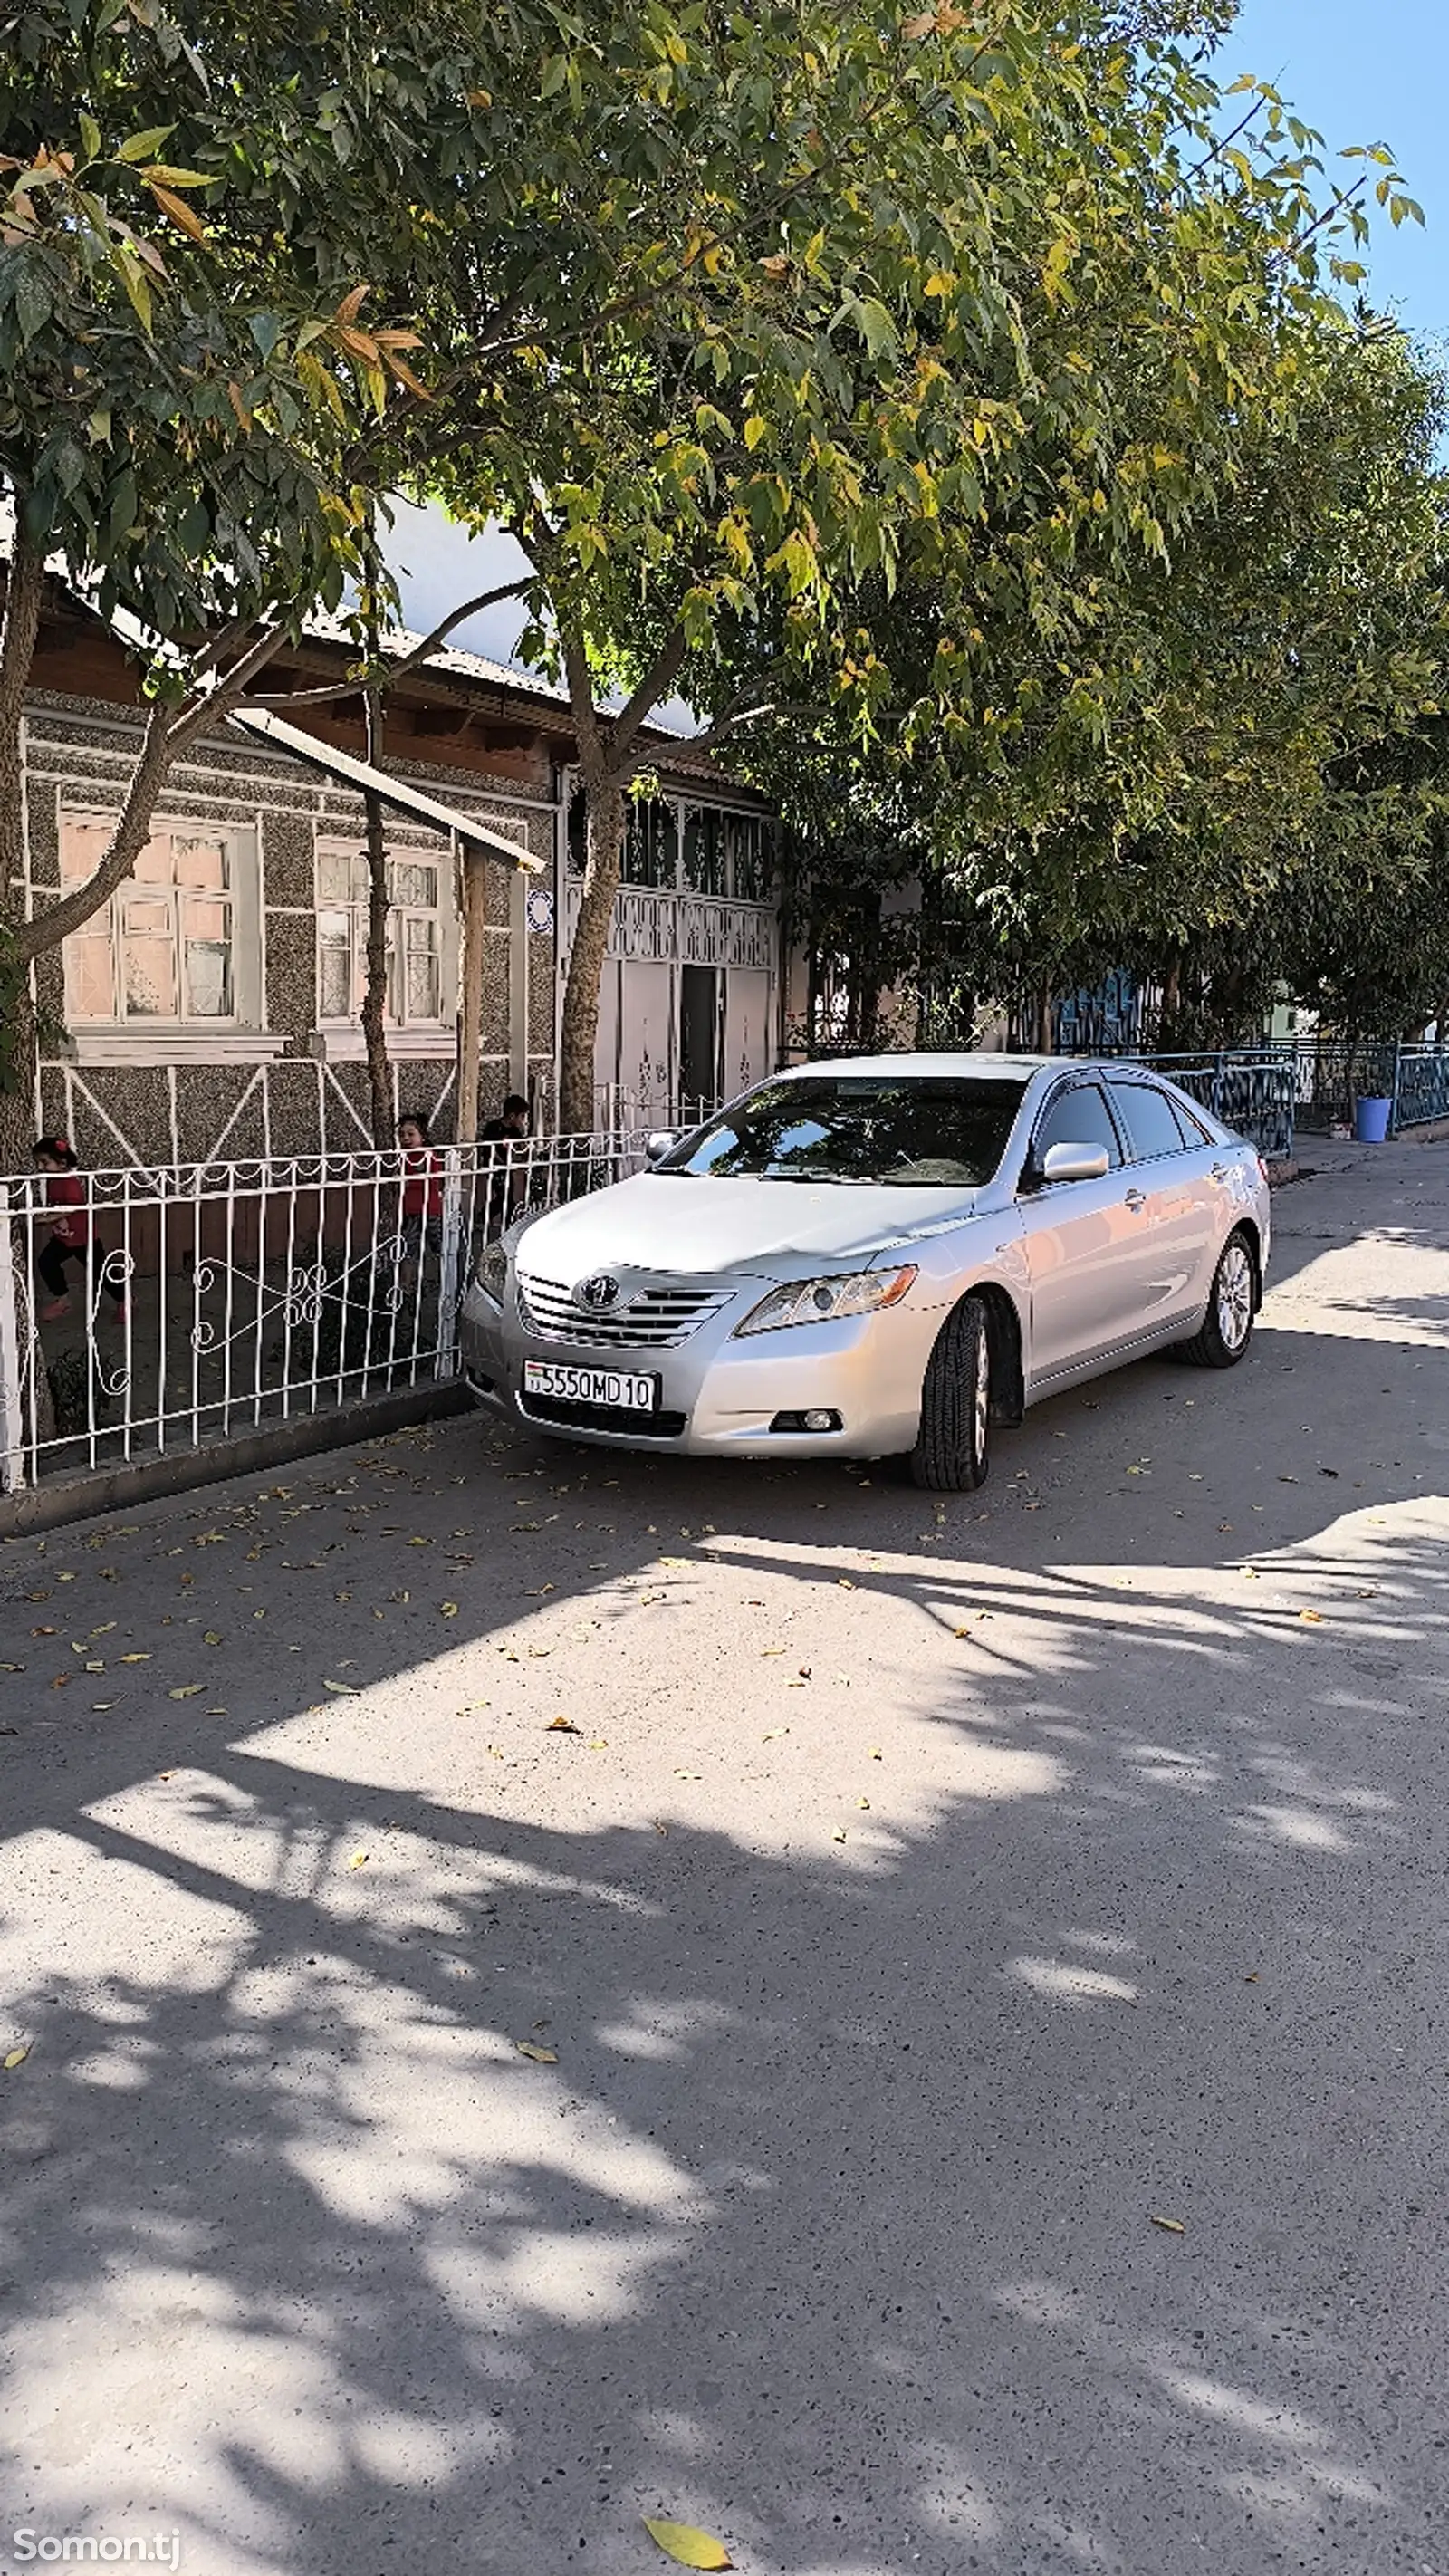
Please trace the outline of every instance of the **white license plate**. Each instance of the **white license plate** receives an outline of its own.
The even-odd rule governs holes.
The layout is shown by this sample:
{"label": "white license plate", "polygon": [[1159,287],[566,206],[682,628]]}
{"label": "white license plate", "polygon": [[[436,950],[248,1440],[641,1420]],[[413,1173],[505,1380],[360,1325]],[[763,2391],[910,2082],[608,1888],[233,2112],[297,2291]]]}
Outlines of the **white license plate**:
{"label": "white license plate", "polygon": [[657,1409],[659,1382],[657,1376],[596,1367],[526,1360],[523,1371],[524,1393],[603,1408],[648,1413]]}

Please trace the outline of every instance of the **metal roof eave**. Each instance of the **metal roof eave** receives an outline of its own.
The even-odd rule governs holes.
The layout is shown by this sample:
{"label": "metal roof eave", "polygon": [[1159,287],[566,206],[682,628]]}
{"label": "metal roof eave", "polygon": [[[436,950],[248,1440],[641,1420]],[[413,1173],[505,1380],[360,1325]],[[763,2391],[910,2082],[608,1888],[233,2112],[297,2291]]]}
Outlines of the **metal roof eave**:
{"label": "metal roof eave", "polygon": [[250,737],[262,740],[362,792],[369,791],[393,807],[479,847],[525,874],[536,875],[544,871],[544,862],[515,841],[414,786],[325,743],[279,717],[272,709],[242,707],[232,710],[227,721]]}

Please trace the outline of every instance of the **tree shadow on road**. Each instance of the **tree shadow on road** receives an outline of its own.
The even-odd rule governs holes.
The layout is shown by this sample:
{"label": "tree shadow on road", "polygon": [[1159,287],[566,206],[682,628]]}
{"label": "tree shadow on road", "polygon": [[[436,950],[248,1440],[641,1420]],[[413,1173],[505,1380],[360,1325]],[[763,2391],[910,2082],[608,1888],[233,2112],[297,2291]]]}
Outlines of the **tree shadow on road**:
{"label": "tree shadow on road", "polygon": [[[1020,1441],[1027,1495],[932,1521],[919,1498],[810,1469],[772,1483],[659,1461],[585,1463],[502,1442],[480,1472],[460,1430],[373,1452],[407,1503],[348,1539],[350,1685],[395,1691],[381,1732],[340,1692],[326,1718],[285,1657],[337,1528],[375,1494],[355,1470],[140,1529],[148,1567],[247,1580],[260,1562],[284,1639],[236,1658],[223,1722],[184,1707],[56,1737],[9,1807],[7,1941],[35,1962],[13,2008],[36,2044],[2,2099],[16,2229],[4,2271],[16,2428],[2,2527],[183,2530],[183,2562],[211,2576],[377,2576],[408,2566],[619,2576],[654,2564],[638,2516],[673,2512],[717,2530],[759,2576],[945,2576],[1103,2570],[1433,2565],[1438,2382],[1404,2357],[1427,2332],[1445,2196],[1431,2090],[1445,1834],[1434,1782],[1445,1668],[1443,1523],[1401,1469],[1274,1488],[1261,1525],[1218,1531],[1215,1503],[1168,1504],[1126,1473],[1170,1398],[1182,1458],[1194,1454],[1178,1373],[1150,1368],[1036,1417]],[[663,1779],[658,1808],[566,1825],[511,1814],[480,1715],[452,1767],[437,1763],[443,1660],[593,1604],[666,1690],[701,1601],[740,1665],[710,1718],[719,1757],[698,1791]],[[849,1615],[871,1660],[835,1733],[834,1801],[740,1786],[769,1767],[743,1640],[760,1589],[812,1639]],[[1237,1475],[1301,1410],[1266,1336],[1258,1367],[1215,1391],[1238,1425],[1232,1458],[1180,1474]],[[1352,1420],[1390,1371],[1403,1434],[1424,1403],[1407,1355],[1331,1344],[1336,1404]],[[390,1600],[457,1509],[478,1558],[445,1631],[431,1570],[426,1603]],[[1061,1557],[1051,1547],[1064,1421],[1078,1478],[1109,1468]],[[514,1475],[548,1552],[506,1534]],[[871,1758],[879,1709],[898,1726],[889,1762]]]}

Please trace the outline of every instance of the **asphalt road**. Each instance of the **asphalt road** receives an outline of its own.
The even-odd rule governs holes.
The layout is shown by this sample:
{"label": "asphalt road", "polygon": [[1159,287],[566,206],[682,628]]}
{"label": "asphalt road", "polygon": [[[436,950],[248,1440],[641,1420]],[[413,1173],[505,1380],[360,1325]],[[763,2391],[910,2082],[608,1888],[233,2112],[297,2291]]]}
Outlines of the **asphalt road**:
{"label": "asphalt road", "polygon": [[1222,1378],[1152,1362],[1043,1409],[1001,1443],[987,1490],[938,1505],[871,1471],[703,1466],[548,1450],[471,1419],[0,1552],[0,2056],[5,2198],[0,2568],[27,2565],[12,2536],[179,2537],[187,2576],[558,2576],[662,2569],[642,2515],[703,2525],[750,2576],[1255,2576],[1273,2570],[1447,2576],[1445,1731],[1449,1680],[1449,1146],[1364,1153],[1280,1197],[1276,1282],[1249,1365]]}

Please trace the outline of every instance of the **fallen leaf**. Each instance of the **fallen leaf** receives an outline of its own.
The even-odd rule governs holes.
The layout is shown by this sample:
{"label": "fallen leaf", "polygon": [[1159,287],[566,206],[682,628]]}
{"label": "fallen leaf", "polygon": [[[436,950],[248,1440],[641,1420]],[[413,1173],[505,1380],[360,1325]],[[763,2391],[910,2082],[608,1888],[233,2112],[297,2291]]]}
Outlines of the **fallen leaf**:
{"label": "fallen leaf", "polygon": [[589,1749],[601,1750],[609,1748],[607,1739],[596,1738],[589,1741]]}
{"label": "fallen leaf", "polygon": [[179,1686],[169,1689],[168,1696],[174,1700],[182,1700],[198,1694],[203,1691],[206,1685],[199,1682],[194,1684]]}
{"label": "fallen leaf", "polygon": [[1244,1981],[1250,1983],[1255,1983],[1259,1982],[1259,1972],[1249,1972],[1245,1977]]}
{"label": "fallen leaf", "polygon": [[209,1646],[219,1646],[223,1641],[221,1633],[207,1630],[204,1634],[204,1642]]}
{"label": "fallen leaf", "polygon": [[348,1863],[349,1870],[356,1870],[367,1862],[369,1855],[366,1850],[359,1850],[353,1854]]}
{"label": "fallen leaf", "polygon": [[847,1837],[845,1828],[838,1828],[834,1830],[832,1838],[836,1843],[845,1844]]}
{"label": "fallen leaf", "polygon": [[445,1618],[455,1618],[459,1613],[459,1606],[456,1602],[446,1601],[440,1605],[440,1615]]}
{"label": "fallen leaf", "polygon": [[24,2063],[30,2052],[30,2044],[26,2043],[9,2050],[1,2062],[5,2071],[12,2071]]}
{"label": "fallen leaf", "polygon": [[150,1652],[130,1652],[122,1655],[119,1659],[122,1664],[134,1665],[151,1659]]}
{"label": "fallen leaf", "polygon": [[836,1579],[838,1588],[854,1589],[856,1586],[851,1578],[841,1577]]}
{"label": "fallen leaf", "polygon": [[867,1749],[867,1758],[877,1761],[883,1760],[883,1753],[881,1748],[873,1747]]}
{"label": "fallen leaf", "polygon": [[422,1547],[432,1543],[431,1539],[424,1536],[411,1536],[406,1543],[411,1547]]}
{"label": "fallen leaf", "polygon": [[728,2570],[734,2564],[719,2541],[698,2527],[671,2521],[643,2517],[644,2526],[658,2547],[677,2564],[700,2570]]}
{"label": "fallen leaf", "polygon": [[36,1625],[31,1628],[31,1635],[37,1637],[57,1635],[58,1631],[54,1626],[46,1625]]}
{"label": "fallen leaf", "polygon": [[857,1799],[857,1807],[862,1810],[869,1810],[872,1802],[867,1798],[863,1796]]}
{"label": "fallen leaf", "polygon": [[324,1688],[337,1695],[359,1695],[357,1687],[337,1680],[324,1677]]}
{"label": "fallen leaf", "polygon": [[1179,2236],[1186,2234],[1183,2222],[1166,2216],[1151,2214],[1151,2223],[1160,2230]]}
{"label": "fallen leaf", "polygon": [[675,1778],[688,1781],[700,1781],[703,1775],[698,1772],[685,1770],[677,1768],[674,1773]]}
{"label": "fallen leaf", "polygon": [[559,1714],[549,1721],[545,1731],[555,1731],[576,1735],[580,1733],[578,1726],[565,1715]]}
{"label": "fallen leaf", "polygon": [[767,1731],[761,1740],[767,1742],[780,1739],[789,1734],[791,1730],[787,1725]]}
{"label": "fallen leaf", "polygon": [[104,1659],[87,1659],[84,1668],[87,1673],[93,1674],[102,1673],[105,1669]]}
{"label": "fallen leaf", "polygon": [[656,1834],[662,1837],[667,1837],[669,1830],[668,1824],[660,1819],[653,1819],[652,1823]]}
{"label": "fallen leaf", "polygon": [[1310,1624],[1322,1624],[1322,1613],[1312,1609],[1303,1609],[1298,1613],[1300,1621]]}
{"label": "fallen leaf", "polygon": [[557,2052],[528,2040],[514,2042],[517,2051],[533,2062],[546,2065],[558,2064]]}

